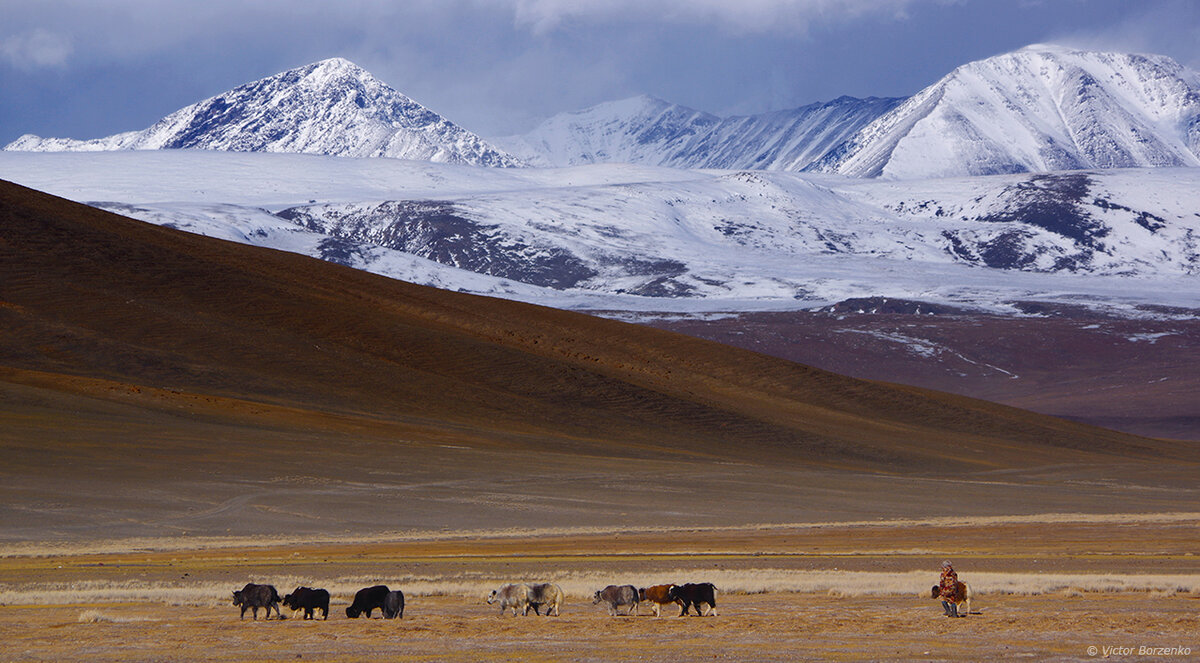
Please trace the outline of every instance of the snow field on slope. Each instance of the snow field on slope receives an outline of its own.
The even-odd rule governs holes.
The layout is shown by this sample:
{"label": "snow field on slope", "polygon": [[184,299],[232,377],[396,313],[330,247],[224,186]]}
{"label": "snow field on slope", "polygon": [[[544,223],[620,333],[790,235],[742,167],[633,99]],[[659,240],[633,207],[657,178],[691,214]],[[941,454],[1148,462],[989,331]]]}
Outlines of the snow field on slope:
{"label": "snow field on slope", "polygon": [[[308,231],[271,213],[314,201],[335,207],[401,200],[446,200],[475,223],[489,225],[536,248],[566,248],[596,270],[598,275],[569,289],[555,290],[471,272],[371,244],[352,245],[340,262],[402,280],[568,308],[690,312],[811,308],[853,297],[884,296],[1012,312],[1011,301],[1030,299],[1084,303],[1120,308],[1149,303],[1200,308],[1200,282],[1195,276],[1159,269],[1139,278],[989,269],[956,262],[940,242],[941,233],[964,224],[952,214],[914,213],[920,202],[933,201],[944,209],[967,215],[988,211],[989,193],[1020,181],[1020,176],[898,182],[761,172],[693,171],[613,164],[557,169],[493,169],[385,159],[354,159],[301,155],[179,151],[110,153],[0,153],[0,177],[81,202],[105,202],[112,209],[148,221],[213,236],[321,257],[321,244],[335,238]],[[1178,233],[1200,235],[1200,169],[1093,172],[1098,187],[1130,207],[1144,206],[1170,221]],[[675,280],[693,289],[687,297],[668,298],[622,294],[641,283],[621,262],[674,260],[685,266]],[[1151,263],[1157,247],[1135,247],[1135,259]]]}
{"label": "snow field on slope", "polygon": [[79,153],[0,152],[0,178],[78,201],[223,203],[264,207],[272,211],[308,202],[357,202],[374,200],[453,199],[481,193],[642,182],[667,182],[707,177],[696,172],[645,166],[611,164],[559,169],[502,169],[385,158],[353,158],[300,154],[229,152],[198,150],[147,150]]}

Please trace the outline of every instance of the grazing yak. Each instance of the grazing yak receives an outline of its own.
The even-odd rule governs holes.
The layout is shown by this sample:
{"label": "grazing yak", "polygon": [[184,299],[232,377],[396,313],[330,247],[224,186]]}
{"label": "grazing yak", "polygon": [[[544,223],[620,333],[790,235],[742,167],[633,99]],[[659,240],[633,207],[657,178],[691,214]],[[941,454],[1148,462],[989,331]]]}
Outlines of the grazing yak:
{"label": "grazing yak", "polygon": [[610,585],[594,593],[593,605],[603,602],[608,603],[610,615],[617,615],[619,606],[627,605],[631,606],[627,614],[637,614],[639,601],[639,593],[637,588],[632,585]]}
{"label": "grazing yak", "polygon": [[304,620],[310,620],[314,618],[314,611],[318,609],[322,611],[322,619],[327,620],[330,600],[330,593],[324,589],[315,589],[301,586],[285,596],[282,601],[283,605],[293,611],[293,617],[296,611],[304,610]]}
{"label": "grazing yak", "polygon": [[[970,586],[966,583],[961,581],[956,581],[955,588],[955,593],[952,602],[955,606],[957,611],[957,616],[964,617],[970,614],[971,607],[972,593]],[[941,588],[939,584],[932,585],[931,598],[938,599],[941,597]]]}
{"label": "grazing yak", "polygon": [[670,597],[670,590],[677,586],[673,584],[662,584],[644,588],[639,588],[638,593],[640,602],[651,602],[656,617],[661,616],[661,607],[668,604],[680,602]]}
{"label": "grazing yak", "polygon": [[530,585],[523,584],[506,584],[491,592],[487,600],[489,605],[499,601],[501,616],[510,607],[515,617],[519,607],[522,611],[522,615],[527,615],[531,604],[530,597]]}
{"label": "grazing yak", "polygon": [[545,615],[549,616],[553,610],[554,616],[559,616],[559,608],[563,600],[564,595],[560,587],[551,583],[535,583],[529,584],[528,596],[529,604],[534,610],[536,615],[540,615],[540,607],[545,604],[547,611]]}
{"label": "grazing yak", "polygon": [[403,593],[399,590],[392,590],[386,595],[383,606],[383,615],[385,619],[389,619],[398,618],[402,619],[405,605],[405,601]]}
{"label": "grazing yak", "polygon": [[390,590],[386,585],[378,585],[361,589],[357,592],[351,605],[345,609],[348,618],[356,618],[363,614],[369,619],[373,610],[377,608],[381,610],[383,618],[388,619],[402,617],[404,605],[403,592]]}
{"label": "grazing yak", "polygon": [[678,603],[682,606],[681,617],[687,614],[689,607],[695,606],[696,614],[702,617],[705,613],[701,612],[701,604],[709,605],[708,615],[716,615],[715,593],[717,588],[711,583],[685,583],[687,584],[672,587],[669,591],[669,598]]}
{"label": "grazing yak", "polygon": [[266,609],[265,619],[269,619],[272,607],[273,607],[279,619],[284,619],[279,609],[280,598],[275,587],[271,585],[247,583],[242,590],[233,591],[233,605],[241,608],[240,619],[244,619],[244,614],[247,608],[252,610],[253,619],[257,621],[257,609],[262,608]]}

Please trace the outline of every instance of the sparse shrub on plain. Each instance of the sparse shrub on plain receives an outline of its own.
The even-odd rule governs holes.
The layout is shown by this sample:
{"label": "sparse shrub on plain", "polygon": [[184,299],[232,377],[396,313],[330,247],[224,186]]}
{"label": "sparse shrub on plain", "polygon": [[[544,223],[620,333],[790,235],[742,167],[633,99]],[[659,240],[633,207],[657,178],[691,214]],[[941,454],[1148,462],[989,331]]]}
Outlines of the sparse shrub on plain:
{"label": "sparse shrub on plain", "polygon": [[123,617],[111,615],[94,609],[89,609],[81,612],[76,620],[80,623],[96,624],[103,623],[129,623],[136,622],[159,621],[155,619],[142,617]]}

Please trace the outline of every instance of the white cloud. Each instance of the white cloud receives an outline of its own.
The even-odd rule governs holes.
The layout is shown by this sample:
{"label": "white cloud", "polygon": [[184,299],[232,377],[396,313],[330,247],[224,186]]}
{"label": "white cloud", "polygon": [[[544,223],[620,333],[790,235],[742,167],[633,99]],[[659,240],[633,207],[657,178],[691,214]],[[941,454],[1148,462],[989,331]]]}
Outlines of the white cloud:
{"label": "white cloud", "polygon": [[21,69],[32,69],[64,66],[72,53],[73,47],[70,37],[40,28],[0,40],[0,54],[14,66]]}

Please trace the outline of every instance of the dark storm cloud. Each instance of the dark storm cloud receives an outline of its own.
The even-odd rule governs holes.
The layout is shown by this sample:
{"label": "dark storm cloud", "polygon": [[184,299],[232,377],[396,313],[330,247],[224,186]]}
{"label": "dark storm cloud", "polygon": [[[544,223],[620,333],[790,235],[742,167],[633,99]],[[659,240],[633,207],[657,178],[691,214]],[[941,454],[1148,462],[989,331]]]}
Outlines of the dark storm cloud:
{"label": "dark storm cloud", "polygon": [[[278,1],[42,0],[5,3],[0,41],[0,144],[26,133],[87,138],[143,128],[173,110],[248,81],[334,55],[355,61],[395,88],[469,128],[489,136],[524,130],[544,116],[642,92],[718,114],[762,112],[841,96],[909,95],[968,61],[1063,36],[1101,49],[1135,42],[1195,65],[1197,4],[1164,0],[1134,3],[1112,0],[997,1],[958,0],[411,0]],[[1156,32],[1173,35],[1168,43],[1143,36]]]}

